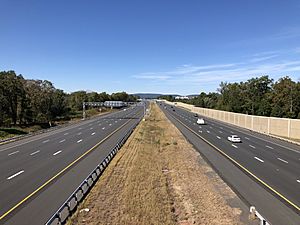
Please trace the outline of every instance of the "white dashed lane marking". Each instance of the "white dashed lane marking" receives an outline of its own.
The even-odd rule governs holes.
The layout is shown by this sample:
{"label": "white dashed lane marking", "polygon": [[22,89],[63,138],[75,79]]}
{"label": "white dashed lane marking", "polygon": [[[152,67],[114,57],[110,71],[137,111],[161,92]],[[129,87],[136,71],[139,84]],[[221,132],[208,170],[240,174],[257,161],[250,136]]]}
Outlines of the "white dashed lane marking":
{"label": "white dashed lane marking", "polygon": [[93,127],[91,127],[90,130],[93,130]]}
{"label": "white dashed lane marking", "polygon": [[265,147],[269,148],[270,149],[275,149],[273,147],[266,145]]}
{"label": "white dashed lane marking", "polygon": [[217,136],[215,136],[219,139],[221,139],[221,137]]}
{"label": "white dashed lane marking", "polygon": [[202,133],[202,130],[199,130],[200,133]]}
{"label": "white dashed lane marking", "polygon": [[237,148],[238,148],[236,145],[232,144],[232,147]]}
{"label": "white dashed lane marking", "polygon": [[9,153],[8,156],[10,156],[18,153],[20,151],[14,151],[16,152]]}
{"label": "white dashed lane marking", "polygon": [[245,139],[250,140],[250,138],[246,137],[245,138]]}
{"label": "white dashed lane marking", "polygon": [[61,143],[62,143],[66,140],[64,139],[60,141],[58,142]]}
{"label": "white dashed lane marking", "polygon": [[63,151],[58,151],[53,154],[54,156],[61,153]]}
{"label": "white dashed lane marking", "polygon": [[300,180],[297,180],[298,183],[300,183]]}
{"label": "white dashed lane marking", "polygon": [[81,139],[76,142],[78,143],[82,142],[82,139]]}
{"label": "white dashed lane marking", "polygon": [[78,136],[82,134],[80,131],[79,133],[77,133]]}
{"label": "white dashed lane marking", "polygon": [[70,133],[66,133],[63,135],[68,135]]}
{"label": "white dashed lane marking", "polygon": [[250,145],[248,146],[255,149],[256,147],[252,145]]}
{"label": "white dashed lane marking", "polygon": [[207,133],[209,133],[211,132],[207,130]]}
{"label": "white dashed lane marking", "polygon": [[257,157],[254,157],[255,159],[263,163],[264,161],[261,159]]}
{"label": "white dashed lane marking", "polygon": [[93,135],[91,136],[95,135],[95,133],[94,131],[91,135]]}
{"label": "white dashed lane marking", "polygon": [[38,150],[36,151],[31,153],[30,155],[32,156],[40,152],[40,150]]}
{"label": "white dashed lane marking", "polygon": [[224,133],[221,131],[219,131],[219,133]]}
{"label": "white dashed lane marking", "polygon": [[101,129],[104,130],[106,128],[104,127]]}
{"label": "white dashed lane marking", "polygon": [[25,171],[23,170],[20,171],[11,176],[6,179],[9,180],[23,173]]}
{"label": "white dashed lane marking", "polygon": [[49,139],[44,141],[41,143],[45,143],[49,142]]}
{"label": "white dashed lane marking", "polygon": [[289,162],[280,158],[276,158],[279,160],[285,163],[287,163]]}

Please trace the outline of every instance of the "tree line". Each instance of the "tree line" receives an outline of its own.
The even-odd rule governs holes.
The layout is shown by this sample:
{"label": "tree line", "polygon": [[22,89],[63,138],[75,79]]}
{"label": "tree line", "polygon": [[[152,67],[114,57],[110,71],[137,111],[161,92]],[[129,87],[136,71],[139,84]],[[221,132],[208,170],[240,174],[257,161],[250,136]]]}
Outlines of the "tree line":
{"label": "tree line", "polygon": [[[293,81],[290,77],[286,76],[274,82],[268,75],[249,79],[245,82],[235,82],[233,83],[221,82],[217,92],[212,92],[208,93],[202,92],[197,97],[187,100],[175,100],[180,101],[200,107],[227,111],[252,115],[279,117],[292,118],[300,118],[300,82]],[[169,100],[174,101],[173,96],[163,96],[162,98]]]}
{"label": "tree line", "polygon": [[92,102],[102,102],[110,100],[119,101],[136,101],[136,97],[123,92],[113,93],[110,95],[105,92],[100,93],[94,92],[79,91],[68,94],[62,90],[55,88],[51,82],[46,80],[38,80],[24,79],[22,75],[18,75],[13,71],[2,71],[0,74],[0,126],[7,126],[19,124],[22,125],[42,123],[49,123],[50,125],[54,121],[62,118],[67,119],[77,111],[82,110],[82,103],[87,101]]}

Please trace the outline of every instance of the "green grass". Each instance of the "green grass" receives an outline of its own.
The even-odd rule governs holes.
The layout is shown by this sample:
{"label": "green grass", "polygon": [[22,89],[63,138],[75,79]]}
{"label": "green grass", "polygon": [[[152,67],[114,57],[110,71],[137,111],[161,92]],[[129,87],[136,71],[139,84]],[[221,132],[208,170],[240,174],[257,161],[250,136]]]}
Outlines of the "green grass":
{"label": "green grass", "polygon": [[4,139],[14,137],[14,136],[27,134],[29,132],[22,130],[24,129],[18,128],[0,128],[0,139]]}

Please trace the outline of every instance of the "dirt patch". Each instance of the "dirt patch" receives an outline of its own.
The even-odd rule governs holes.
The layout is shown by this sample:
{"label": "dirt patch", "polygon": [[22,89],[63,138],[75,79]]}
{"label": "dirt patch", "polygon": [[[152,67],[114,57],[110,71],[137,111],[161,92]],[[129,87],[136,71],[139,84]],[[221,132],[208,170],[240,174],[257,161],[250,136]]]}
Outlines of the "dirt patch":
{"label": "dirt patch", "polygon": [[[69,224],[179,224],[183,225],[198,224],[244,224],[240,218],[242,211],[232,206],[227,202],[238,198],[231,190],[214,172],[186,140],[174,125],[170,123],[154,102],[151,106],[149,118],[141,123],[105,171],[86,199],[79,208],[78,212],[70,219]],[[84,207],[90,209],[85,211]]]}

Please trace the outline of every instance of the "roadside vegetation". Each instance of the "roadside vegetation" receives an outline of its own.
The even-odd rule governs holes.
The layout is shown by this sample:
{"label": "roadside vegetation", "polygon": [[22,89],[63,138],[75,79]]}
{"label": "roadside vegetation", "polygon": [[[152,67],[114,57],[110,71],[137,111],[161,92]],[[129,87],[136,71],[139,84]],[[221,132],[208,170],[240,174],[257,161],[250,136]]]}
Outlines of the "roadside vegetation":
{"label": "roadside vegetation", "polygon": [[[62,90],[55,88],[51,82],[46,80],[38,80],[24,79],[22,75],[18,75],[13,71],[1,71],[0,76],[0,138],[5,138],[20,134],[23,134],[38,129],[48,128],[62,122],[71,120],[82,117],[82,103],[87,101],[92,102],[102,102],[110,100],[123,101],[136,101],[135,97],[124,92],[114,93],[110,95],[105,92],[100,93],[94,92],[79,91],[68,94]],[[91,116],[99,114],[99,109],[87,108],[87,116]],[[107,110],[103,107],[101,110],[102,113]]]}
{"label": "roadside vegetation", "polygon": [[[221,82],[220,86],[216,92],[205,93],[203,92],[196,97],[188,100],[175,100],[180,101],[200,107],[214,109],[222,110],[253,115],[279,117],[292,118],[296,118],[300,119],[300,81],[296,82],[287,76],[282,78],[275,82],[267,76],[260,76],[262,77],[251,78],[245,82],[233,83]],[[175,101],[173,96],[168,95],[160,97],[170,101]]]}
{"label": "roadside vegetation", "polygon": [[149,117],[139,125],[123,147],[109,165],[77,211],[67,224],[141,224],[166,224],[179,224],[183,225],[200,224],[216,224],[221,225],[249,223],[248,216],[244,217],[239,204],[240,200],[231,190],[205,162],[170,121],[165,116],[156,104],[152,103]]}

